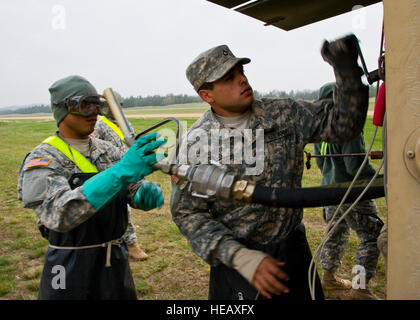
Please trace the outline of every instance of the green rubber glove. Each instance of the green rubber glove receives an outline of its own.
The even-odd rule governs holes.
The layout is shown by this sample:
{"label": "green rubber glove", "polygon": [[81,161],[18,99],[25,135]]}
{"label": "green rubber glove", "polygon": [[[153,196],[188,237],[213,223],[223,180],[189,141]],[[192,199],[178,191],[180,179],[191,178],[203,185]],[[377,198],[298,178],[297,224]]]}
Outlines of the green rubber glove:
{"label": "green rubber glove", "polygon": [[113,166],[97,174],[83,183],[83,193],[90,204],[97,210],[101,208],[119,192],[130,183],[140,180],[157,169],[151,166],[164,158],[168,155],[154,153],[154,150],[167,141],[165,140],[156,140],[158,133],[153,133],[138,139],[129,149],[119,162]]}
{"label": "green rubber glove", "polygon": [[160,187],[152,182],[146,180],[140,188],[135,195],[134,200],[135,203],[139,209],[146,211],[159,207],[163,205],[164,201],[163,193]]}

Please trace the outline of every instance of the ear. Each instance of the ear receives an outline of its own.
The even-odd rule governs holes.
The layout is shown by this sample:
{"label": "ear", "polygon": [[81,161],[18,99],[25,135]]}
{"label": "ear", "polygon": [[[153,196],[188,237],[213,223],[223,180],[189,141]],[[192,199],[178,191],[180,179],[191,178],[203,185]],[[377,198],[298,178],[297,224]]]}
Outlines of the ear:
{"label": "ear", "polygon": [[201,98],[201,99],[210,104],[213,103],[214,103],[214,99],[213,99],[211,90],[201,89],[203,90],[199,90],[198,94]]}

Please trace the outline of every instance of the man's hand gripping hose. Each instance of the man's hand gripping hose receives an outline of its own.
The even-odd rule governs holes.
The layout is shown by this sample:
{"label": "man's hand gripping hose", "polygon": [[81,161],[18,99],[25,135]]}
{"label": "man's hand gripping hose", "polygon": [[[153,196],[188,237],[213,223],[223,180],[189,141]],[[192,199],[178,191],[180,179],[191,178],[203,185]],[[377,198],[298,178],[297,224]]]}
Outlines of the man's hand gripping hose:
{"label": "man's hand gripping hose", "polygon": [[158,133],[153,133],[146,136],[139,138],[129,149],[119,162],[113,166],[101,172],[84,182],[83,186],[83,191],[89,203],[97,210],[102,207],[118,193],[130,183],[138,181],[142,179],[157,169],[152,166],[168,156],[164,154],[157,154],[153,151],[167,141],[165,140],[156,140]]}

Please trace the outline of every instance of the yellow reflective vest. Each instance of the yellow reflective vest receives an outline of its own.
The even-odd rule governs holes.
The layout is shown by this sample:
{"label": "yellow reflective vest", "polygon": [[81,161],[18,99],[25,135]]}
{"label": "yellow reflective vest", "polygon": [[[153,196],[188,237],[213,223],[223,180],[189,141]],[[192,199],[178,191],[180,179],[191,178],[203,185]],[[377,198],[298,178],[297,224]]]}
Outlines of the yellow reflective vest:
{"label": "yellow reflective vest", "polygon": [[84,173],[97,173],[98,171],[96,167],[92,164],[78,151],[69,145],[57,136],[51,136],[47,138],[42,142],[48,144],[54,147],[61,152],[72,161],[76,163],[74,164]]}
{"label": "yellow reflective vest", "polygon": [[325,156],[327,153],[327,149],[328,143],[324,141],[321,142],[320,155],[321,155]]}

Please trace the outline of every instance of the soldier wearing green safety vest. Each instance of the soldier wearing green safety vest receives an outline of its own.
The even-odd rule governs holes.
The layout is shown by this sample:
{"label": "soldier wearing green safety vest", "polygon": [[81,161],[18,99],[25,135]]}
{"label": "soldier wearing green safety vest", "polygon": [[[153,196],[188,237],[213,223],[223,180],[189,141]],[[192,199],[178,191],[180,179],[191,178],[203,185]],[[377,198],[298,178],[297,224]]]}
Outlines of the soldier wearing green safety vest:
{"label": "soldier wearing green safety vest", "polygon": [[121,240],[128,223],[127,204],[135,208],[154,208],[164,204],[158,189],[145,187],[143,178],[154,171],[152,165],[166,156],[153,153],[166,140],[156,140],[157,134],[152,134],[138,139],[125,154],[108,142],[90,137],[103,106],[103,97],[98,95],[95,88],[85,79],[79,76],[70,76],[55,82],[50,88],[52,111],[58,127],[56,134],[46,139],[39,145],[29,152],[23,161],[18,176],[18,198],[23,202],[23,206],[34,210],[38,218],[37,225],[43,235],[49,242],[39,289],[39,299],[136,299],[136,292],[128,261],[127,245]]}
{"label": "soldier wearing green safety vest", "polygon": [[[321,254],[321,263],[323,270],[322,287],[326,290],[337,290],[351,299],[378,299],[368,288],[352,288],[352,281],[338,278],[335,274],[340,266],[348,244],[351,229],[356,232],[360,240],[356,256],[356,264],[364,269],[366,285],[376,274],[379,253],[376,242],[383,224],[378,215],[378,210],[374,200],[362,200],[350,211],[327,240]],[[336,158],[326,157],[324,158],[316,158],[316,162],[322,173],[321,185],[327,185],[345,182],[352,182],[363,161],[362,157],[340,157]],[[339,144],[332,144],[324,141],[314,144],[314,153],[321,155],[359,153],[366,153],[363,131],[360,135],[347,143]],[[319,101],[333,100],[334,83],[329,83],[320,88]],[[359,175],[359,179],[371,179],[375,173],[375,169],[367,162]],[[338,206],[328,206],[323,208],[324,218],[327,223],[331,221]],[[344,204],[334,219],[336,222],[347,210],[351,204]]]}
{"label": "soldier wearing green safety vest", "polygon": [[[108,107],[104,109],[104,115],[100,116],[95,126],[95,129],[90,136],[110,142],[124,153],[128,150],[128,146],[126,145],[123,132],[121,131]],[[137,239],[136,228],[131,221],[131,209],[128,207],[129,220],[127,229],[123,237],[124,242],[127,244],[129,253],[130,260],[134,261],[147,259],[148,256],[140,246]],[[134,131],[129,122],[128,124],[134,133]],[[159,188],[160,188],[158,184],[154,184]],[[150,182],[145,182],[149,184]],[[163,192],[162,197],[163,199]]]}

